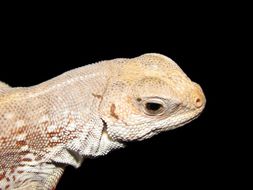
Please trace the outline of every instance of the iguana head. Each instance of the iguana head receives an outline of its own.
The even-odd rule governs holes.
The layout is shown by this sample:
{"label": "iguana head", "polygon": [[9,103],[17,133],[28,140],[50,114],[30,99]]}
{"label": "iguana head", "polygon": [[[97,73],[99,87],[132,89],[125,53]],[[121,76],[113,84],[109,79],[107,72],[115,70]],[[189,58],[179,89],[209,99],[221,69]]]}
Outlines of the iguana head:
{"label": "iguana head", "polygon": [[111,75],[107,90],[101,104],[101,110],[103,119],[107,125],[107,132],[110,138],[115,141],[124,141],[141,140],[146,139],[163,131],[167,131],[181,126],[193,120],[201,113],[205,106],[206,101],[201,87],[197,84],[191,81],[175,62],[168,57],[158,54],[147,54],[131,59],[121,59],[117,65],[112,65],[111,70]]}

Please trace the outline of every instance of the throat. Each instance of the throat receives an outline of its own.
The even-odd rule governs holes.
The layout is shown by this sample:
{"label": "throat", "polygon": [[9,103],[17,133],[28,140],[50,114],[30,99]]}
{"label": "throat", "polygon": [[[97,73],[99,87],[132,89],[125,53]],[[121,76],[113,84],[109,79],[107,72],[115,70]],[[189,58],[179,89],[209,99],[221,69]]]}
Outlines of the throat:
{"label": "throat", "polygon": [[126,146],[121,142],[113,141],[109,136],[106,130],[104,130],[102,134],[99,147],[97,151],[93,156],[100,156],[105,155],[111,151],[115,149],[123,148]]}
{"label": "throat", "polygon": [[85,158],[94,158],[100,156],[105,155],[111,151],[116,149],[123,148],[124,144],[120,142],[115,141],[110,138],[107,132],[107,127],[102,125],[101,129],[98,126],[94,127],[91,131],[84,133],[77,138],[67,144],[67,146],[59,147],[54,150],[56,151],[51,152],[51,153],[50,157],[53,162],[60,163],[68,165],[71,165],[77,168],[80,166]]}

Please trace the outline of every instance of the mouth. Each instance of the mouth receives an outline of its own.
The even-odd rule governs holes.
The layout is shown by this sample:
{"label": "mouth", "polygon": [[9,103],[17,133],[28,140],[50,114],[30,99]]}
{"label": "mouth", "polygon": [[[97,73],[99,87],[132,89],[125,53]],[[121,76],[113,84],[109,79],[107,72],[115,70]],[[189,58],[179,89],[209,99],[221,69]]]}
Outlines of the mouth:
{"label": "mouth", "polygon": [[[143,139],[148,139],[155,135],[161,133],[159,132],[163,132],[175,129],[185,125],[189,123],[194,120],[200,116],[202,111],[201,111],[198,113],[186,120],[178,123],[179,124],[175,124],[171,126],[169,125],[165,127],[166,126],[162,126],[158,128],[153,129],[149,132],[145,134],[145,135],[138,139],[136,140],[138,141],[145,140]],[[186,117],[190,117],[186,115],[190,114],[191,113],[186,113],[188,114],[185,114],[181,116],[182,118]],[[181,120],[180,118],[179,120]]]}

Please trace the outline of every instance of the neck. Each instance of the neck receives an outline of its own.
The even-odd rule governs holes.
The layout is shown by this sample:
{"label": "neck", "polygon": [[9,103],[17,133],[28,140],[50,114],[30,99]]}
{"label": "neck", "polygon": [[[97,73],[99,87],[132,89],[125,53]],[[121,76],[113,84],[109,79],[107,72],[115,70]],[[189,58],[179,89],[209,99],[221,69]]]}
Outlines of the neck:
{"label": "neck", "polygon": [[[54,135],[54,129],[55,125],[59,133],[56,137],[52,136],[47,140],[51,142],[52,146],[48,148],[49,152],[46,156],[45,160],[52,160],[53,162],[62,163],[79,167],[85,157],[93,157],[106,154],[111,150],[122,147],[123,145],[110,139],[104,129],[105,129],[106,125],[101,118],[99,111],[99,107],[104,95],[110,74],[91,67],[85,67],[73,70],[39,85],[31,88],[28,97],[32,97],[36,100],[43,101],[43,105],[48,109],[44,110],[52,123],[54,123],[45,129]],[[61,139],[59,144],[58,140]]]}
{"label": "neck", "polygon": [[104,126],[99,113],[99,107],[103,94],[105,91],[109,75],[102,73],[98,70],[95,73],[92,69],[84,67],[66,73],[47,82],[40,85],[40,89],[44,87],[45,89],[47,98],[45,100],[51,100],[49,113],[50,111],[51,118],[55,118],[56,126],[60,127],[63,132],[59,135],[63,142],[51,149],[47,157],[55,162],[67,164],[77,167],[81,164],[83,157],[87,157],[95,154],[99,147],[101,137]]}

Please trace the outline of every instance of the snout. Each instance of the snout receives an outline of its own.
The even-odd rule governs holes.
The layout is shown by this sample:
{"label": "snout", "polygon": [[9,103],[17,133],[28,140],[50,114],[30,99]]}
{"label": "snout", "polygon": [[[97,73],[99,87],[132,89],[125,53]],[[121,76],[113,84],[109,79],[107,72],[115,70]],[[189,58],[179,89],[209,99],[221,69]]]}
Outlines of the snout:
{"label": "snout", "polygon": [[206,103],[206,99],[202,89],[197,83],[194,83],[194,88],[192,94],[192,104],[196,107],[194,108],[200,109],[204,109]]}

